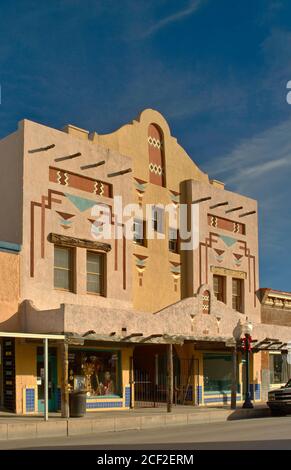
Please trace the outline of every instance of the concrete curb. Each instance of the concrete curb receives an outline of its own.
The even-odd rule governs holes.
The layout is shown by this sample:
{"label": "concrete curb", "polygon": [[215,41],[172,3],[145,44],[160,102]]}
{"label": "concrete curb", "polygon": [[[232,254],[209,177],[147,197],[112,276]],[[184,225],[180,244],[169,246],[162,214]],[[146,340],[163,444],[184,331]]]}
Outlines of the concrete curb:
{"label": "concrete curb", "polygon": [[270,409],[262,407],[257,409],[217,410],[200,410],[190,413],[176,413],[169,414],[165,413],[140,416],[124,416],[100,418],[96,417],[83,419],[57,420],[52,419],[47,422],[42,421],[29,423],[0,423],[0,441],[9,440],[33,438],[56,437],[62,437],[82,435],[97,434],[107,432],[115,432],[131,430],[138,430],[156,428],[161,428],[167,426],[180,426],[220,422],[224,422],[228,420],[249,419],[270,416]]}

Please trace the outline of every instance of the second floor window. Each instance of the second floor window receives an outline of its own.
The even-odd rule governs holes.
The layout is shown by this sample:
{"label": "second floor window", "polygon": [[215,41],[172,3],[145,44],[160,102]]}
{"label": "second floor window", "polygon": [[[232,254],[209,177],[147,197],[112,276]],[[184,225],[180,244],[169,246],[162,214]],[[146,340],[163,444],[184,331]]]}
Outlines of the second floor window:
{"label": "second floor window", "polygon": [[69,291],[73,291],[73,249],[68,247],[54,246],[54,286],[55,288]]}
{"label": "second floor window", "polygon": [[224,276],[216,275],[214,275],[213,278],[213,285],[214,293],[217,299],[218,300],[222,302],[226,303],[226,299],[225,278]]}
{"label": "second floor window", "polygon": [[152,226],[153,230],[159,233],[164,233],[164,210],[160,207],[152,207]]}
{"label": "second floor window", "polygon": [[178,230],[174,228],[169,228],[169,251],[176,253],[178,253]]}
{"label": "second floor window", "polygon": [[137,244],[141,245],[145,245],[145,238],[144,221],[140,219],[134,219],[133,230],[133,241]]}
{"label": "second floor window", "polygon": [[237,311],[242,312],[243,312],[243,283],[242,279],[238,279],[234,278],[232,280],[232,308]]}
{"label": "second floor window", "polygon": [[105,269],[104,256],[103,254],[87,251],[87,292],[99,295],[104,295],[104,273]]}

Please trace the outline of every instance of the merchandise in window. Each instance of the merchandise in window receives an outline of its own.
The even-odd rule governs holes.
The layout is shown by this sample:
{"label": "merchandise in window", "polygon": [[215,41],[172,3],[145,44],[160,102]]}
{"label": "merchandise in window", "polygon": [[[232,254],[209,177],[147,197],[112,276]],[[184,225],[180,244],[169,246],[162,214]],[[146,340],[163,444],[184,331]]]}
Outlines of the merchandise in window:
{"label": "merchandise in window", "polygon": [[72,390],[78,390],[82,389],[87,391],[87,396],[90,397],[111,397],[120,396],[120,383],[121,379],[120,372],[120,356],[118,352],[114,351],[82,350],[69,350],[69,385]]}

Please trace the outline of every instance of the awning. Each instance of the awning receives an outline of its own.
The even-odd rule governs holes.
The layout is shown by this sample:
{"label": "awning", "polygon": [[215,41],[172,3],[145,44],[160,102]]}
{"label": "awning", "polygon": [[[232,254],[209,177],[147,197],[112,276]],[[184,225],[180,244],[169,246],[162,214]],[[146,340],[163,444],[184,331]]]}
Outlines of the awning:
{"label": "awning", "polygon": [[152,344],[174,344],[181,345],[186,342],[201,343],[203,342],[208,343],[222,343],[226,347],[235,347],[236,343],[234,338],[230,337],[191,336],[185,335],[179,335],[157,334],[145,335],[142,333],[132,333],[128,335],[118,335],[114,332],[107,335],[99,334],[92,331],[81,335],[66,333],[66,342],[70,345],[83,345],[85,341],[91,341],[111,343],[119,343],[123,345]]}
{"label": "awning", "polygon": [[59,340],[63,340],[65,339],[65,335],[53,334],[43,334],[15,332],[0,332],[0,337],[21,338],[34,339],[38,339]]}

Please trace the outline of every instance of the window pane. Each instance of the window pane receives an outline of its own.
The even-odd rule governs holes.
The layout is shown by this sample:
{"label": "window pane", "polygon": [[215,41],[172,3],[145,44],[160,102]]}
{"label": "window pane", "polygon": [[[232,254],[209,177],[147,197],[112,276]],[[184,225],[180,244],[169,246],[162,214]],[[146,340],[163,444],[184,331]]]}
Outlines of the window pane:
{"label": "window pane", "polygon": [[54,246],[54,287],[67,290],[72,290],[72,252],[71,248],[62,247]]}
{"label": "window pane", "polygon": [[173,228],[169,228],[169,250],[173,252],[177,252],[178,250],[178,233],[177,229]]}
{"label": "window pane", "polygon": [[70,271],[68,270],[55,268],[54,271],[54,286],[58,288],[69,290],[70,290]]}
{"label": "window pane", "polygon": [[177,229],[173,228],[170,228],[169,231],[169,239],[172,240],[177,240]]}
{"label": "window pane", "polygon": [[224,302],[225,304],[225,278],[222,276],[218,275],[214,275],[213,278],[213,285],[214,293],[218,300]]}
{"label": "window pane", "polygon": [[99,294],[103,295],[103,286],[104,276],[103,271],[104,259],[102,254],[90,252],[87,252],[87,292]]}
{"label": "window pane", "polygon": [[160,233],[164,233],[164,210],[160,207],[153,207],[152,210],[152,219],[153,229],[158,232]]}
{"label": "window pane", "polygon": [[270,383],[275,384],[279,384],[284,382],[283,375],[283,364],[282,355],[280,354],[270,354]]}
{"label": "window pane", "polygon": [[102,255],[90,252],[87,252],[87,272],[94,273],[99,273],[99,275],[102,271]]}
{"label": "window pane", "polygon": [[206,353],[203,356],[204,383],[204,393],[219,394],[228,393],[231,391],[232,375],[232,360],[231,355],[227,355]]}
{"label": "window pane", "polygon": [[92,282],[88,280],[87,283],[87,292],[97,294],[102,294],[102,292],[101,288],[100,283],[97,278],[97,280],[92,281]]}
{"label": "window pane", "polygon": [[243,282],[241,279],[237,279],[233,278],[232,281],[232,308],[238,311],[242,312],[243,306],[242,291],[243,293]]}
{"label": "window pane", "polygon": [[136,243],[138,243],[142,244],[144,239],[143,228],[143,221],[141,220],[135,219],[134,222],[133,230],[134,232],[134,236],[133,238]]}
{"label": "window pane", "polygon": [[55,267],[61,267],[69,269],[70,267],[70,249],[68,248],[64,248],[55,246],[54,254],[55,258],[55,262],[54,260]]}

